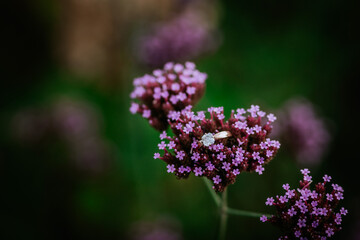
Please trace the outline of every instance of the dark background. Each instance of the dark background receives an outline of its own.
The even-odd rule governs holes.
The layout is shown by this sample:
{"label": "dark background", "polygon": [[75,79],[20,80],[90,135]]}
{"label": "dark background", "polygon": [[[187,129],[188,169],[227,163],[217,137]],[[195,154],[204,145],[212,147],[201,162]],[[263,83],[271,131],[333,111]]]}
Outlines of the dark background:
{"label": "dark background", "polygon": [[[152,21],[168,19],[178,12],[165,1],[154,1],[150,4],[145,1],[107,1],[109,8],[96,7],[99,1],[92,0],[93,7],[85,8],[86,1],[7,1],[1,4],[2,33],[1,42],[0,134],[1,216],[3,221],[0,233],[0,239],[131,239],[131,231],[136,221],[153,221],[164,216],[176,219],[184,239],[216,239],[218,224],[217,210],[201,180],[192,176],[187,180],[178,181],[173,175],[166,173],[164,163],[152,158],[159,140],[158,135],[141,117],[129,113],[132,80],[151,70],[136,62],[133,42],[139,28]],[[229,1],[212,2],[218,11],[221,44],[216,52],[195,60],[199,70],[209,75],[206,93],[195,109],[205,109],[210,106],[224,106],[227,114],[235,108],[258,104],[267,111],[279,108],[290,98],[300,96],[308,98],[329,122],[332,139],[327,153],[319,166],[310,168],[316,182],[326,173],[345,189],[343,206],[349,209],[349,215],[344,218],[342,230],[333,239],[359,239],[360,211],[359,207],[358,152],[358,92],[357,83],[359,79],[359,6],[358,2],[342,1]],[[94,109],[97,120],[97,136],[107,147],[106,158],[99,157],[101,169],[77,166],[67,152],[68,146],[53,132],[41,140],[20,141],[14,133],[14,116],[25,109],[35,109],[46,115],[57,101],[64,98],[79,101]],[[266,198],[281,193],[281,184],[286,182],[295,187],[300,176],[299,167],[285,148],[281,148],[279,154],[267,167],[263,175],[247,174],[238,177],[237,183],[229,187],[230,205],[235,208],[266,212],[272,211],[264,205]],[[229,220],[228,239],[277,239],[280,233],[271,224],[261,224],[258,219],[231,216]],[[96,30],[80,32],[77,41],[80,47],[100,36],[101,50],[105,56],[100,69],[97,55],[82,55],[87,62],[83,67],[71,62],[66,56],[73,51],[68,35],[79,30],[83,25]],[[37,134],[41,129],[41,125],[30,129]]]}

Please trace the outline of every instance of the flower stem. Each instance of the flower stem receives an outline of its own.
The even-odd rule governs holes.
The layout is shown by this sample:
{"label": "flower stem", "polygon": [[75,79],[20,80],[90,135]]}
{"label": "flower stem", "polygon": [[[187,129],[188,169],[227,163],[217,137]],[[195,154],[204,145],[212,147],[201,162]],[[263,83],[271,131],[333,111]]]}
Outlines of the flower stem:
{"label": "flower stem", "polygon": [[205,185],[206,185],[208,190],[215,202],[218,207],[220,206],[221,200],[220,198],[213,189],[210,180],[205,177],[201,178],[204,180]]}
{"label": "flower stem", "polygon": [[221,240],[225,240],[227,224],[228,211],[227,210],[227,190],[226,188],[222,194],[222,199],[220,209],[220,221],[219,238],[217,239]]}
{"label": "flower stem", "polygon": [[[228,214],[240,216],[251,217],[260,217],[264,215],[268,217],[272,217],[271,216],[270,214],[266,214],[249,211],[230,208],[229,208],[226,202],[226,208],[224,208],[227,213]],[[223,206],[223,201],[215,191],[213,190],[211,182],[207,178],[203,177],[204,182],[207,187],[208,190],[214,200],[214,201],[218,207]],[[226,189],[224,192],[225,193]],[[224,199],[224,194],[223,197]]]}
{"label": "flower stem", "polygon": [[229,214],[241,216],[252,217],[260,217],[264,215],[268,217],[271,217],[271,215],[267,214],[260,213],[248,211],[235,209],[231,208],[227,208],[227,213]]}

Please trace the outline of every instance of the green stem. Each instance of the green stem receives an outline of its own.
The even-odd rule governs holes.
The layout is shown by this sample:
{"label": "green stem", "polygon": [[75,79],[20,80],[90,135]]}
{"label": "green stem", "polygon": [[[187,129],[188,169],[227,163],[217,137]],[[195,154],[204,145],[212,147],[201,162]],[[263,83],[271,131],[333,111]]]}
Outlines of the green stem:
{"label": "green stem", "polygon": [[221,200],[220,198],[216,193],[212,187],[212,185],[210,181],[210,180],[205,177],[201,178],[203,179],[205,184],[206,184],[208,190],[215,202],[218,207],[220,206]]}
{"label": "green stem", "polygon": [[271,217],[271,215],[267,214],[260,213],[248,211],[235,209],[229,208],[227,208],[227,213],[229,214],[241,216],[252,217],[260,217],[264,215],[268,217]]}
{"label": "green stem", "polygon": [[226,188],[222,194],[222,198],[220,212],[220,221],[219,238],[217,239],[221,240],[225,240],[227,224],[228,211],[227,210],[227,190]]}
{"label": "green stem", "polygon": [[[266,214],[254,212],[249,211],[241,210],[230,208],[226,206],[225,210],[227,213],[228,214],[240,216],[251,217],[260,217],[264,215],[268,217],[272,217],[271,216],[270,214]],[[207,178],[203,177],[204,182],[207,187],[208,190],[214,200],[214,201],[218,207],[222,206],[222,199],[216,193],[212,187],[212,183]]]}

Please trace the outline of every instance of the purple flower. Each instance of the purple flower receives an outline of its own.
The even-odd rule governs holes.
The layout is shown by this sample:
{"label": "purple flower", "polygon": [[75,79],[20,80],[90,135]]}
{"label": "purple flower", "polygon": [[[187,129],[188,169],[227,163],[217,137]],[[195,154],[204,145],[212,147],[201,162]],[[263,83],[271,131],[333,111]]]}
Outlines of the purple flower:
{"label": "purple flower", "polygon": [[331,194],[326,194],[326,197],[328,201],[333,201],[333,195]]}
{"label": "purple flower", "polygon": [[[234,123],[239,121],[232,114],[226,122],[224,119],[224,111],[223,107],[212,107],[208,109],[210,116],[208,119],[203,112],[195,113],[191,111],[191,106],[187,106],[186,108],[178,112],[171,111],[169,114],[169,124],[175,136],[165,138],[170,142],[164,150],[164,155],[160,158],[168,164],[174,164],[178,171],[174,174],[180,178],[184,178],[188,177],[188,172],[180,170],[180,166],[189,167],[195,175],[205,177],[216,182],[214,187],[215,191],[222,191],[230,184],[234,183],[237,175],[244,171],[250,172],[254,171],[261,175],[265,169],[264,165],[274,158],[278,150],[278,142],[270,139],[268,137],[272,127],[269,122],[263,120],[256,115],[256,119],[250,114],[256,114],[259,108],[255,106],[250,108],[251,112],[248,116],[243,116],[242,124],[246,126],[244,129],[239,129]],[[246,130],[250,126],[261,126],[261,131],[253,131],[250,135]],[[197,166],[203,170],[201,175],[194,171]],[[266,145],[266,149],[261,149],[260,145]],[[164,143],[160,143],[158,147],[163,147]],[[267,154],[269,150],[273,154]],[[171,149],[175,149],[175,151],[168,151]],[[239,109],[238,113],[243,112]]]}
{"label": "purple flower", "polygon": [[253,159],[256,160],[260,159],[260,153],[258,152],[254,152],[252,155]]}
{"label": "purple flower", "polygon": [[130,112],[133,114],[137,113],[137,112],[139,108],[139,104],[136,103],[132,103],[130,108]]}
{"label": "purple flower", "polygon": [[324,175],[323,179],[325,183],[326,182],[330,182],[331,181],[331,177],[327,175]]}
{"label": "purple flower", "polygon": [[202,168],[200,167],[195,167],[194,172],[195,176],[201,176],[203,173]]}
{"label": "purple flower", "polygon": [[213,177],[213,180],[215,184],[219,184],[222,180],[219,175],[216,175],[216,177]]}
{"label": "purple flower", "polygon": [[301,171],[301,172],[304,176],[308,176],[309,173],[310,175],[310,171],[306,168],[299,171]]}
{"label": "purple flower", "polygon": [[213,171],[215,168],[215,166],[211,163],[209,162],[205,164],[205,165],[209,171]]}
{"label": "purple flower", "polygon": [[312,227],[315,228],[318,226],[319,226],[319,224],[318,220],[312,222]]}
{"label": "purple flower", "polygon": [[301,228],[306,227],[306,219],[301,219],[301,217],[298,221],[297,225]]}
{"label": "purple flower", "polygon": [[172,173],[176,170],[174,164],[170,164],[172,165],[167,165],[167,170],[168,168],[167,172],[169,173]]}
{"label": "purple flower", "polygon": [[264,215],[260,217],[260,219],[262,222],[266,222],[267,221],[267,217]]}
{"label": "purple flower", "polygon": [[260,175],[262,175],[263,171],[265,170],[263,166],[262,165],[258,165],[256,168],[255,172],[256,172]]}
{"label": "purple flower", "polygon": [[289,199],[293,198],[295,195],[295,190],[288,190],[286,193],[286,195],[288,198]]}
{"label": "purple flower", "polygon": [[180,159],[178,160],[183,160],[185,156],[185,152],[183,151],[178,151],[176,155],[176,158]]}
{"label": "purple flower", "polygon": [[231,172],[236,176],[240,174],[240,170],[239,169],[235,169]]}
{"label": "purple flower", "polygon": [[287,200],[286,196],[280,196],[279,198],[279,202],[282,203],[288,202],[288,198]]}
{"label": "purple flower", "polygon": [[231,163],[224,162],[222,168],[223,169],[226,171],[229,171],[231,169],[230,164]]}
{"label": "purple flower", "polygon": [[143,111],[142,117],[143,116],[145,118],[150,118],[151,114],[151,110],[147,109],[146,109],[144,110]]}
{"label": "purple flower", "polygon": [[[207,75],[193,68],[186,68],[181,64],[167,63],[162,70],[159,69],[154,71],[152,75],[147,74],[134,80],[134,91],[130,94],[131,98],[137,100],[139,103],[131,102],[130,112],[134,114],[138,113],[148,120],[152,127],[159,131],[166,130],[169,124],[167,119],[169,118],[173,121],[177,121],[181,115],[178,111],[183,109],[187,106],[195,104],[203,95],[205,86],[205,82]],[[192,131],[194,126],[187,125],[184,130],[188,133]],[[193,63],[187,63],[184,65],[194,67]],[[166,132],[164,136],[162,139],[166,138]],[[186,73],[186,79],[184,77]]]}
{"label": "purple flower", "polygon": [[197,141],[195,139],[191,145],[192,148],[194,149],[198,147]]}
{"label": "purple flower", "polygon": [[162,140],[166,138],[167,138],[167,134],[166,131],[163,131],[162,135],[161,133],[160,136],[161,141]]}
{"label": "purple flower", "polygon": [[327,227],[326,233],[328,237],[332,237],[330,236],[334,235],[334,231],[330,226],[328,229]]}
{"label": "purple flower", "polygon": [[159,143],[158,146],[160,150],[166,149],[165,148],[167,144],[165,144],[165,141],[161,141],[160,145]]}
{"label": "purple flower", "polygon": [[288,211],[288,213],[291,217],[295,215],[296,215],[297,212],[295,210],[293,206],[292,209],[291,207]]}
{"label": "purple flower", "polygon": [[267,200],[265,204],[270,206],[273,205],[274,201],[274,198],[272,197],[268,198],[267,199]]}
{"label": "purple flower", "polygon": [[270,122],[274,122],[277,118],[273,115],[275,114],[268,114],[267,117]]}
{"label": "purple flower", "polygon": [[318,165],[327,151],[331,136],[327,128],[326,123],[323,118],[316,113],[315,108],[312,103],[304,99],[292,99],[282,108],[279,114],[279,122],[275,129],[276,131],[275,136],[280,137],[280,136],[284,139],[295,158],[299,163],[305,166],[314,165]]}
{"label": "purple flower", "polygon": [[[298,238],[305,239],[324,239],[333,235],[342,228],[340,225],[342,221],[341,215],[348,212],[343,208],[340,209],[340,213],[335,212],[338,207],[338,201],[329,200],[333,196],[333,192],[327,193],[327,189],[325,185],[328,181],[317,183],[314,190],[310,190],[310,182],[306,181],[300,181],[300,185],[295,195],[295,190],[291,190],[287,184],[284,184],[283,187],[287,193],[294,192],[294,195],[291,201],[285,201],[283,196],[277,196],[276,200],[272,201],[274,198],[268,198],[266,204],[275,206],[277,213],[266,221],[281,227],[285,235],[280,238],[283,239],[292,233]],[[334,195],[343,193],[343,189],[338,184],[332,184]],[[309,176],[309,169],[304,169],[300,172],[305,176]],[[315,195],[316,197],[309,201],[309,198]]]}
{"label": "purple flower", "polygon": [[289,191],[290,190],[290,186],[287,182],[286,184],[283,184],[282,186],[284,190]]}
{"label": "purple flower", "polygon": [[348,210],[346,210],[343,206],[340,210],[340,213],[345,216],[346,214],[347,216]]}
{"label": "purple flower", "polygon": [[160,153],[155,153],[154,155],[154,159],[159,159],[160,157]]}
{"label": "purple flower", "polygon": [[[154,26],[148,34],[144,35],[139,39],[138,44],[139,51],[138,58],[142,63],[152,67],[158,67],[169,61],[183,61],[187,59],[193,59],[204,53],[211,51],[217,46],[216,39],[212,29],[206,24],[203,23],[206,21],[199,21],[199,17],[195,18],[188,14],[184,14],[172,20],[160,23]],[[194,69],[193,64],[187,64],[186,68],[190,70]],[[176,67],[176,72],[184,70],[179,66]]]}
{"label": "purple flower", "polygon": [[224,158],[225,160],[226,156],[223,152],[221,152],[217,155],[217,159],[220,159],[218,160],[223,161]]}
{"label": "purple flower", "polygon": [[170,149],[174,149],[176,145],[174,141],[170,141],[168,145],[169,150]]}

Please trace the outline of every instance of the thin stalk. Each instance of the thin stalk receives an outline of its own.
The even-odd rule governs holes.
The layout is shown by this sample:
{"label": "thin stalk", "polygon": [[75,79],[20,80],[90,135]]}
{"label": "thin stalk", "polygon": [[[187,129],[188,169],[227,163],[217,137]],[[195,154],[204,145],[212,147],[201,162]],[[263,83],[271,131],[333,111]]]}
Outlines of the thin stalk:
{"label": "thin stalk", "polygon": [[205,185],[206,185],[208,190],[215,202],[218,207],[220,206],[221,200],[220,198],[216,193],[212,187],[212,185],[210,181],[210,180],[205,177],[201,178],[204,180]]}
{"label": "thin stalk", "polygon": [[252,217],[260,217],[264,215],[268,217],[271,217],[271,215],[267,214],[260,213],[248,211],[235,209],[231,208],[227,208],[227,213],[229,214],[241,216]]}
{"label": "thin stalk", "polygon": [[[270,216],[272,215],[268,214],[261,213],[249,211],[236,209],[230,208],[227,206],[226,197],[227,199],[226,192],[226,188],[224,192],[223,191],[222,200],[212,187],[212,183],[207,178],[203,177],[204,182],[207,187],[208,190],[214,201],[218,207],[221,207],[220,211],[221,213],[224,211],[226,212],[226,216],[228,214],[240,216],[251,217],[260,217],[264,215],[268,217],[272,217]],[[226,218],[225,220],[225,227],[226,225]],[[224,202],[224,197],[225,199],[225,205]]]}
{"label": "thin stalk", "polygon": [[226,188],[222,194],[222,198],[220,210],[220,221],[219,238],[217,239],[221,240],[225,240],[227,224],[227,219],[228,215],[227,208],[227,190]]}

